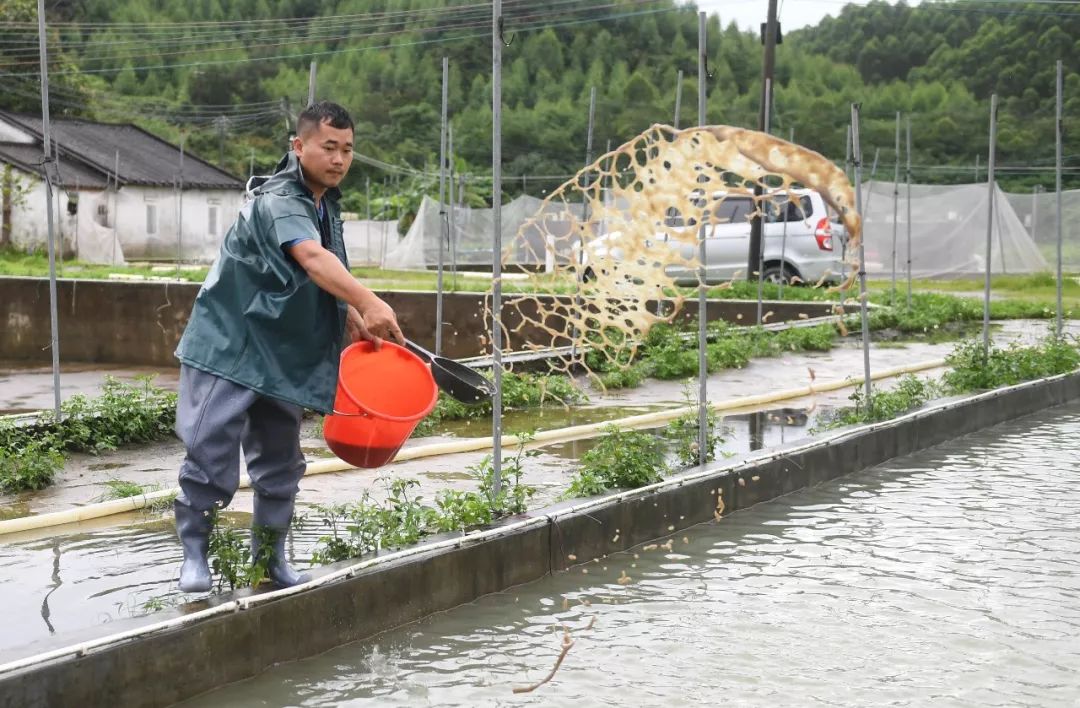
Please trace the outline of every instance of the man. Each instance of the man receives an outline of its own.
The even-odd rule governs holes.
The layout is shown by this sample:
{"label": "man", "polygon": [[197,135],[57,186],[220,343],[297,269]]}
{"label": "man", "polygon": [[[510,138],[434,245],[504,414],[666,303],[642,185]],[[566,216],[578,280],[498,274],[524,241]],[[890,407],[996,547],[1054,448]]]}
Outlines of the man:
{"label": "man", "polygon": [[326,101],[310,105],[299,117],[292,151],[279,164],[274,175],[262,181],[224,239],[220,254],[196,299],[190,319],[176,353],[182,364],[176,428],[188,451],[178,477],[182,492],[174,503],[177,531],[185,554],[178,585],[185,592],[208,591],[212,583],[207,554],[216,509],[227,506],[238,487],[241,445],[255,493],[251,557],[268,560],[268,578],[280,587],[292,586],[309,579],[288,566],[283,549],[300,480],[306,467],[298,439],[303,408],[326,413],[332,411],[343,335],[379,344],[385,336],[404,343],[392,309],[352,277],[347,268],[337,188],[351,166],[354,125],[345,108]]}

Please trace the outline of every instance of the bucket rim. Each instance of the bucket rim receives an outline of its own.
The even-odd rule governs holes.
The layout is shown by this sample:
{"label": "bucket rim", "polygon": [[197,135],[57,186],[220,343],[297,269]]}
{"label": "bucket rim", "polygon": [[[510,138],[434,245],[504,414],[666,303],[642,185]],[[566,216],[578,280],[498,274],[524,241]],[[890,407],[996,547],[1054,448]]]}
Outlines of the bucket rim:
{"label": "bucket rim", "polygon": [[[421,413],[407,416],[396,416],[378,412],[359,402],[346,381],[342,380],[339,372],[339,383],[350,400],[361,410],[357,413],[344,413],[333,410],[327,417],[333,416],[348,417],[374,417],[391,422],[404,423],[418,421],[429,414],[434,408],[438,401],[439,390],[426,363],[406,348],[387,340],[383,340],[381,346],[396,349],[421,365],[427,374],[432,386],[432,398]],[[341,361],[354,348],[374,351],[372,342],[366,340],[360,340],[349,345],[343,349],[340,356]]]}

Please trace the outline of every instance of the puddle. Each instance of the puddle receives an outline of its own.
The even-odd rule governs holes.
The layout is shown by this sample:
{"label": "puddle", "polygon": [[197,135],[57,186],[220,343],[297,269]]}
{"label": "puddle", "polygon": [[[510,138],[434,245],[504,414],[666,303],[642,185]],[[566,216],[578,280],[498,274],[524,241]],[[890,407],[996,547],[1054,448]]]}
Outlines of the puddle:
{"label": "puddle", "polygon": [[462,472],[429,472],[422,475],[429,479],[446,481],[459,480],[472,480],[474,477],[470,474]]}
{"label": "puddle", "polygon": [[114,462],[105,462],[101,463],[89,464],[86,468],[92,471],[98,471],[118,469],[132,466],[132,463]]}

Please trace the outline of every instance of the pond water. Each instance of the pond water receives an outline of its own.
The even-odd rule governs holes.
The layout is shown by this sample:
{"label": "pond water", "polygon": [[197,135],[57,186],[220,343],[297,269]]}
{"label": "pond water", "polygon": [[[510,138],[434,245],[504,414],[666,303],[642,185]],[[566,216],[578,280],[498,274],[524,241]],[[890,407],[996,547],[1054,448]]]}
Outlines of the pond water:
{"label": "pond water", "polygon": [[[987,705],[1076,706],[1080,683],[1080,404],[1050,410],[739,512],[672,537],[669,547],[652,545],[608,557],[308,660],[283,666],[189,702],[194,706],[272,706],[703,705]],[[566,635],[574,643],[552,681],[530,693],[512,693],[544,678],[554,666]]]}

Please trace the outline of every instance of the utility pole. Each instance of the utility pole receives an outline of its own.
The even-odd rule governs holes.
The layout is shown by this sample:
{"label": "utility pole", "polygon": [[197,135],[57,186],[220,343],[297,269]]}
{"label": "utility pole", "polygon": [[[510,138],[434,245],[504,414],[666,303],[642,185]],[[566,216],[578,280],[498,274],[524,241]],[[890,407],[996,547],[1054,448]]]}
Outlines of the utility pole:
{"label": "utility pole", "polygon": [[502,176],[502,89],[503,21],[501,0],[493,0],[492,7],[492,213],[493,220],[492,293],[492,344],[494,391],[493,398],[493,416],[492,493],[496,498],[501,491],[502,459],[502,337],[501,312],[502,303],[501,262],[502,237],[501,206]]}
{"label": "utility pole", "polygon": [[446,185],[448,97],[449,66],[447,57],[443,56],[442,61],[442,80],[439,170],[439,240],[437,268],[436,316],[435,339],[435,354],[440,357],[442,353],[444,263],[444,253],[446,246],[446,240],[444,236],[444,229],[446,225],[446,209],[445,205]]}
{"label": "utility pole", "polygon": [[[768,0],[767,20],[765,24],[761,103],[759,111],[758,130],[769,134],[771,126],[768,124],[770,119],[771,87],[774,80],[775,56],[775,48],[777,37],[777,0]],[[751,221],[751,234],[748,258],[747,280],[751,280],[757,275],[762,255],[762,224],[760,210],[760,199],[763,193],[763,186],[759,183],[754,186],[755,206],[755,213]]]}
{"label": "utility pole", "polygon": [[44,159],[43,170],[45,175],[48,240],[48,252],[50,279],[49,291],[50,295],[51,348],[54,390],[54,414],[57,421],[61,420],[61,398],[59,368],[59,346],[56,268],[56,252],[53,209],[52,178],[50,171],[54,166],[52,153],[47,54],[47,42],[45,28],[45,15],[44,0],[37,0],[39,43],[40,71],[40,89],[41,93]]}
{"label": "utility pole", "polygon": [[317,81],[317,62],[313,59],[310,63],[309,78],[308,91],[307,106],[311,106],[315,101]]}
{"label": "utility pole", "polygon": [[215,120],[218,130],[219,154],[219,159],[218,163],[220,168],[225,170],[224,155],[225,136],[227,129],[229,120],[225,115],[221,115]]}
{"label": "utility pole", "polygon": [[[707,224],[710,220],[709,213],[711,206],[711,194],[707,189],[704,198],[705,208],[699,221],[698,345],[698,377],[699,381],[698,402],[698,464],[704,466],[708,459],[709,428],[707,382],[708,375],[707,364],[707,255],[706,243],[707,237]],[[698,126],[704,126],[707,122],[707,85],[706,81],[707,39],[707,16],[705,12],[699,12],[698,62]],[[776,0],[769,0],[775,5]],[[660,305],[658,297],[658,310]]]}

